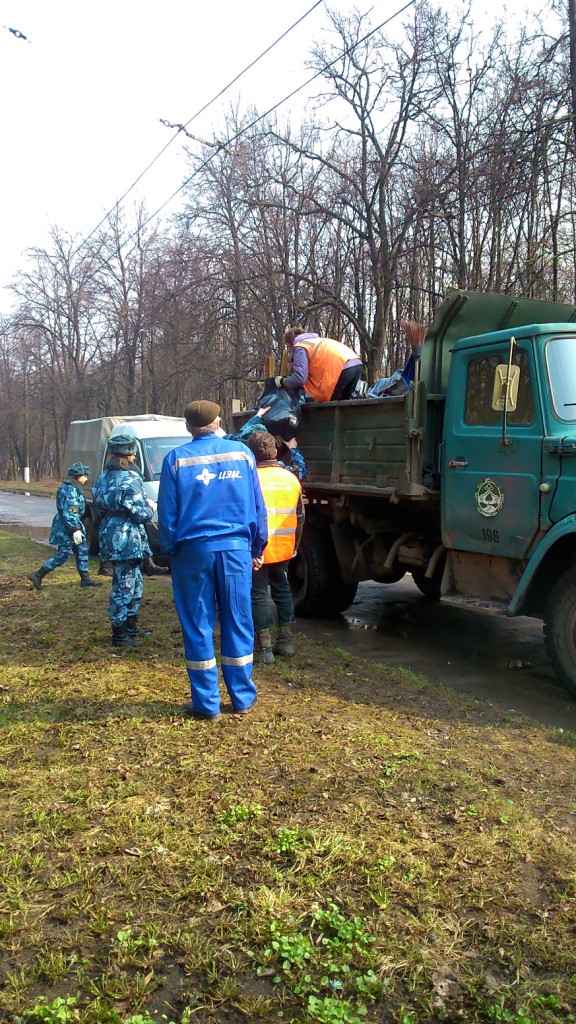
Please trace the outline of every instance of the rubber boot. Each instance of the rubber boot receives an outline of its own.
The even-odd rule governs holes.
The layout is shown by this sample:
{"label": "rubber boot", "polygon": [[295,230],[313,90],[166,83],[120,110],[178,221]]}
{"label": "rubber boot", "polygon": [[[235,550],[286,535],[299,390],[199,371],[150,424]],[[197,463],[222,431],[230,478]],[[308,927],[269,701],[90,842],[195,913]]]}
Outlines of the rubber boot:
{"label": "rubber boot", "polygon": [[113,577],[113,566],[112,562],[108,561],[100,560],[98,575],[109,577]]}
{"label": "rubber boot", "polygon": [[42,583],[42,579],[48,574],[48,570],[46,570],[43,565],[40,569],[33,573],[29,574],[27,578],[33,583],[34,588],[38,591],[40,591]]}
{"label": "rubber boot", "polygon": [[127,624],[125,622],[118,626],[112,626],[112,647],[120,647],[137,648],[141,646],[141,641],[134,637],[127,634]]}
{"label": "rubber boot", "polygon": [[81,587],[99,587],[103,584],[101,582],[91,578],[90,577],[87,572],[85,573],[81,573],[80,583]]}
{"label": "rubber boot", "polygon": [[262,664],[273,664],[275,660],[272,648],[272,638],[270,628],[256,632],[255,639],[254,662]]}
{"label": "rubber boot", "polygon": [[138,625],[138,615],[128,616],[126,623],[126,632],[128,636],[137,637],[147,637],[152,635],[152,631],[140,629]]}
{"label": "rubber boot", "polygon": [[284,656],[288,657],[293,656],[295,652],[292,640],[292,623],[288,622],[280,625],[275,643],[273,647],[273,651],[275,655]]}
{"label": "rubber boot", "polygon": [[169,575],[169,570],[167,567],[159,566],[155,564],[150,556],[148,556],[142,560],[141,572],[148,577]]}

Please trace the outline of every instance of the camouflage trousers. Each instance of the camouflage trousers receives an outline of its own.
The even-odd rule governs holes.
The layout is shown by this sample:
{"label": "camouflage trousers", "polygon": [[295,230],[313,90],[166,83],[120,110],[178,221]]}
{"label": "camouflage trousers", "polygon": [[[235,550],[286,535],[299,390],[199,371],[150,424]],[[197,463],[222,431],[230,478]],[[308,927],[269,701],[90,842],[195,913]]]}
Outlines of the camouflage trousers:
{"label": "camouflage trousers", "polygon": [[48,574],[58,567],[64,564],[73,553],[78,571],[81,576],[88,572],[88,548],[86,543],[72,546],[70,544],[60,545],[55,554],[44,563],[43,567]]}
{"label": "camouflage trousers", "polygon": [[143,591],[143,579],[140,567],[140,560],[113,561],[113,577],[109,605],[109,619],[113,627],[120,626],[126,622],[127,618],[138,614]]}

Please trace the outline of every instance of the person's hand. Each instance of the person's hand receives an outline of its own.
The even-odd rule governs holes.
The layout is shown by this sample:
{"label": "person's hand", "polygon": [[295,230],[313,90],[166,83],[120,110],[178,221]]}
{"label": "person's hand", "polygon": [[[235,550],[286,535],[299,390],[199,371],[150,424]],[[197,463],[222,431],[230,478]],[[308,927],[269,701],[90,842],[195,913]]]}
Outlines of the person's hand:
{"label": "person's hand", "polygon": [[252,567],[254,571],[258,571],[264,563],[264,559],[262,555],[258,557],[252,557]]}
{"label": "person's hand", "polygon": [[150,498],[147,498],[146,501],[148,505],[152,510],[154,512],[156,511],[157,507],[157,502]]}
{"label": "person's hand", "polygon": [[261,418],[268,412],[269,412],[272,407],[270,404],[269,406],[263,407],[262,407],[258,410],[256,415],[260,418]]}
{"label": "person's hand", "polygon": [[284,382],[285,378],[280,375],[278,375],[274,377],[274,382],[276,387],[279,388],[284,386]]}
{"label": "person's hand", "polygon": [[290,449],[295,449],[298,447],[298,443],[296,438],[291,438],[291,439],[285,442],[286,446]]}
{"label": "person's hand", "polygon": [[75,530],[72,534],[72,538],[74,545],[78,546],[82,543],[83,539],[83,534],[81,530]]}

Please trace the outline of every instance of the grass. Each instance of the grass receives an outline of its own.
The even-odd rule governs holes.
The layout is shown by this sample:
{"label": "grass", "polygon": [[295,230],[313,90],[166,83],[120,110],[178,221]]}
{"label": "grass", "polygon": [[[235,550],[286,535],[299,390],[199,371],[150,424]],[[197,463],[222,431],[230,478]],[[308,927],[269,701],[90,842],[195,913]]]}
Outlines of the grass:
{"label": "grass", "polygon": [[3,828],[0,857],[0,1020],[16,1024],[83,1022],[89,1024],[234,1024],[253,1022],[424,1024],[445,1021],[551,1024],[575,1019],[576,971],[573,927],[576,909],[574,772],[576,757],[571,737],[445,690],[409,673],[389,670],[298,636],[296,657],[254,670],[260,701],[248,718],[225,715],[214,725],[187,720],[179,709],[189,697],[179,630],[168,585],[146,581],[140,622],[155,627],[153,636],[139,651],[115,651],[109,646],[108,583],[98,590],[80,590],[75,570],[66,566],[49,577],[38,595],[25,578],[46,556],[45,546],[0,533],[2,629],[0,656],[0,811]]}
{"label": "grass", "polygon": [[39,480],[26,484],[20,479],[11,481],[5,480],[0,480],[0,491],[7,491],[17,493],[26,493],[30,492],[40,496],[55,497],[59,484],[63,481],[50,477],[44,477]]}

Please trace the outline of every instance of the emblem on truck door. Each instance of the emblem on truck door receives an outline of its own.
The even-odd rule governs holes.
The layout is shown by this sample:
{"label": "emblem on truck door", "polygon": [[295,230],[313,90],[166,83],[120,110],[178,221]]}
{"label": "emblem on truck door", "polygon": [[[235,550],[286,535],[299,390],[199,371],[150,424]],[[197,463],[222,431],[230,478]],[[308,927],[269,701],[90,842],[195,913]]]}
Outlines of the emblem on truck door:
{"label": "emblem on truck door", "polygon": [[497,515],[502,509],[504,502],[504,494],[501,488],[491,478],[485,478],[477,487],[475,491],[475,496],[478,513],[486,517],[492,517]]}

